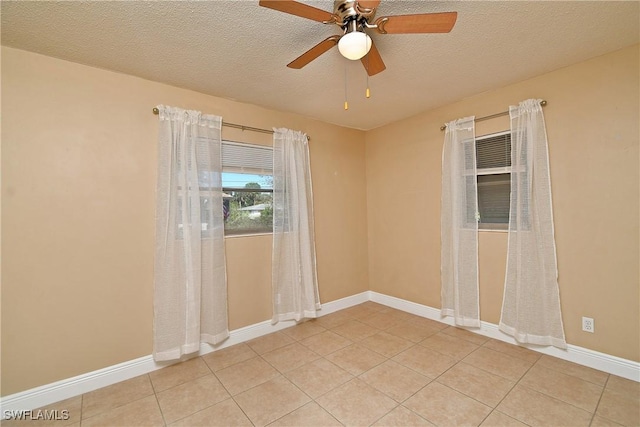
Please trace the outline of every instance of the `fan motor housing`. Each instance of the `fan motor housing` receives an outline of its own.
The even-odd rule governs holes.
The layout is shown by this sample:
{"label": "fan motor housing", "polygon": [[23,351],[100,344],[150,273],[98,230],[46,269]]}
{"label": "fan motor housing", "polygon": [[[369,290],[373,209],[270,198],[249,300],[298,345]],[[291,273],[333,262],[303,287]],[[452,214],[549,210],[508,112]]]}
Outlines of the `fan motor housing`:
{"label": "fan motor housing", "polygon": [[372,9],[360,8],[357,1],[350,1],[336,0],[334,4],[334,13],[339,19],[339,25],[346,26],[349,22],[354,20],[361,25],[365,22],[370,22],[373,18],[376,12],[375,8]]}

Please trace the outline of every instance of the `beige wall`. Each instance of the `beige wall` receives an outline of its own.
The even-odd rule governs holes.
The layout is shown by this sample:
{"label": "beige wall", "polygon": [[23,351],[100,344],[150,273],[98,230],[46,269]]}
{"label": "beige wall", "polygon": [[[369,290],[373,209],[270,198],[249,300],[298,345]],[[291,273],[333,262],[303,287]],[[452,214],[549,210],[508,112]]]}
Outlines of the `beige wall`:
{"label": "beige wall", "polygon": [[[635,361],[639,358],[639,165],[639,52],[637,46],[468,99],[366,133],[131,77],[8,48],[2,51],[2,396],[151,354],[152,318],[153,232],[157,118],[149,111],[160,102],[220,115],[227,121],[265,128],[282,126],[307,132],[312,138],[310,149],[313,175],[320,293],[324,303],[369,289],[439,308],[441,126],[443,122],[463,116],[491,114],[527,98],[542,97],[550,101],[545,110],[549,140],[562,306],[568,342]],[[227,238],[226,242],[229,288],[229,313],[231,330],[271,318],[270,289],[271,236]],[[505,266],[506,234],[480,233],[481,318],[494,323],[498,322]],[[223,138],[269,145],[269,136],[225,128]],[[506,119],[478,123],[478,135],[508,128]],[[580,316],[595,317],[596,334],[580,332]]]}
{"label": "beige wall", "polygon": [[[461,117],[491,115],[528,98],[545,98],[550,103],[544,109],[548,134],[561,302],[566,336],[569,343],[636,361],[640,360],[639,196],[640,78],[638,45],[496,90],[487,92],[366,133],[366,154],[369,239],[369,274],[371,290],[440,308],[440,233],[441,153],[444,134],[439,129],[442,123]],[[481,319],[494,323],[499,322],[506,257],[506,233],[480,232],[479,246]],[[508,129],[508,118],[478,122],[477,135]],[[595,334],[581,332],[581,316],[595,318]]]}
{"label": "beige wall", "polygon": [[[321,301],[327,302],[368,290],[364,133],[316,121],[292,114],[278,112],[9,48],[2,48],[2,355],[2,396],[151,354],[152,348],[152,297],[157,119],[150,111],[157,104],[180,106],[223,116],[224,120],[261,128],[284,127],[305,131],[312,137],[310,145],[316,220],[318,271]],[[271,235],[255,237],[236,237],[226,239],[230,329],[271,319]],[[271,136],[223,128],[223,138],[270,145]]]}

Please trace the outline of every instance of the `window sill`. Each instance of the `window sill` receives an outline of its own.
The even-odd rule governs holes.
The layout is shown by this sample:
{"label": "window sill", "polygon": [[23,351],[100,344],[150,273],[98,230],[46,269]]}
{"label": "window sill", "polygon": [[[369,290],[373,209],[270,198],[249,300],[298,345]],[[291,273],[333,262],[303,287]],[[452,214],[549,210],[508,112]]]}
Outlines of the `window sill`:
{"label": "window sill", "polygon": [[479,228],[478,231],[481,232],[491,232],[504,233],[508,233],[508,229],[495,229]]}
{"label": "window sill", "polygon": [[225,239],[228,238],[234,238],[251,237],[255,237],[262,236],[271,235],[274,233],[270,232],[256,232],[256,233],[236,234],[224,235]]}

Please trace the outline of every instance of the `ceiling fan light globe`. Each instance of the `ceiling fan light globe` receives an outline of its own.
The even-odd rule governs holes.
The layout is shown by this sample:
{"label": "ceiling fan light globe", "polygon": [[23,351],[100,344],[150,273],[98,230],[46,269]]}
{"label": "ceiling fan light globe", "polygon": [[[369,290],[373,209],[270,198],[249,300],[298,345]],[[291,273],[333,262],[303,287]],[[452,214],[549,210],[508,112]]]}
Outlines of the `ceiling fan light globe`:
{"label": "ceiling fan light globe", "polygon": [[341,37],[338,43],[338,48],[341,54],[346,58],[352,60],[358,60],[365,56],[370,50],[372,45],[372,41],[369,35],[360,31],[354,31],[348,33]]}

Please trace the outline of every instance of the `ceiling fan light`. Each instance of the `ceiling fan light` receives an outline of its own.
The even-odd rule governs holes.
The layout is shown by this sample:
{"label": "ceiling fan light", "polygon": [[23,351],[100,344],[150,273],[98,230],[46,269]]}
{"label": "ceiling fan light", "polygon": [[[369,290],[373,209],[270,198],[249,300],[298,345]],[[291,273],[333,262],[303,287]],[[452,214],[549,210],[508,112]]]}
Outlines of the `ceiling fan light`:
{"label": "ceiling fan light", "polygon": [[359,31],[352,31],[342,36],[338,43],[338,48],[341,54],[346,58],[352,60],[358,60],[365,56],[369,51],[371,49],[372,43],[370,36],[363,32]]}

